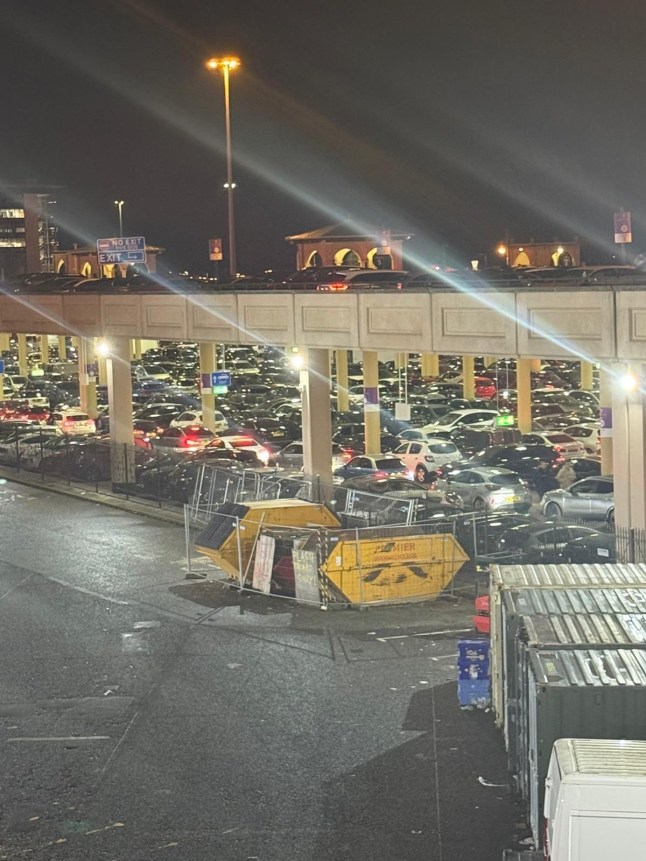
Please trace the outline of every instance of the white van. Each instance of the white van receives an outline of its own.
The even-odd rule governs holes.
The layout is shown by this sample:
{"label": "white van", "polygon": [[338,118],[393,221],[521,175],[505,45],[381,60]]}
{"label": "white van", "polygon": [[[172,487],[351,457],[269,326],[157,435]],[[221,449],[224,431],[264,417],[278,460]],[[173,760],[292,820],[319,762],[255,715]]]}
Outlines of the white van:
{"label": "white van", "polygon": [[549,861],[642,861],[646,856],[646,741],[564,738],[554,742],[547,776],[544,809],[545,826],[544,839],[545,858]]}

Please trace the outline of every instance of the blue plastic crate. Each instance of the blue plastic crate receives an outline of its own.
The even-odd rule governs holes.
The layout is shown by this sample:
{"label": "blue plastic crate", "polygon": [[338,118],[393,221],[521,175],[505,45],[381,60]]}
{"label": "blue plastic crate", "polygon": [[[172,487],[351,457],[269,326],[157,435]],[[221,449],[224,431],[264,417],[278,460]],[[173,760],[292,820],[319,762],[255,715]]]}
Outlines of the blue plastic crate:
{"label": "blue plastic crate", "polygon": [[458,641],[458,652],[459,660],[467,660],[471,662],[482,661],[487,661],[489,657],[489,649],[490,643],[489,639],[480,639],[478,640],[464,640]]}
{"label": "blue plastic crate", "polygon": [[481,708],[485,708],[491,705],[491,689],[489,679],[485,680],[458,680],[458,698],[460,706],[475,706]]}
{"label": "blue plastic crate", "polygon": [[490,678],[490,667],[489,660],[479,661],[475,661],[463,659],[459,659],[457,664],[458,670],[458,678],[461,680],[484,680]]}

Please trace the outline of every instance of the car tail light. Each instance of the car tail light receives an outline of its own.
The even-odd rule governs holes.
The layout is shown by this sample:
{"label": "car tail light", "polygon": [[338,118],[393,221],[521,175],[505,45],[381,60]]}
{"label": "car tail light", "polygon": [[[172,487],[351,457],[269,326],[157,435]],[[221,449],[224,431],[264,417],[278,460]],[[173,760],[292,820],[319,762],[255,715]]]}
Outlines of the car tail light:
{"label": "car tail light", "polygon": [[485,483],[485,488],[489,491],[499,490],[503,490],[503,488],[499,487],[499,486],[492,483],[487,483],[486,485]]}
{"label": "car tail light", "polygon": [[345,464],[346,463],[350,461],[348,460],[351,460],[353,455],[352,451],[343,449],[342,454],[342,458]]}
{"label": "car tail light", "polygon": [[73,421],[68,419],[64,419],[62,422],[62,427],[63,429],[67,428],[69,429],[74,427],[74,423]]}
{"label": "car tail light", "polygon": [[430,463],[434,462],[435,460],[435,458],[431,455],[425,455],[425,460]]}
{"label": "car tail light", "polygon": [[348,289],[348,284],[344,282],[334,282],[327,285],[328,289],[332,291],[343,291]]}
{"label": "car tail light", "polygon": [[387,473],[383,471],[376,471],[374,474],[374,478],[380,479],[388,477],[388,473]]}
{"label": "car tail light", "polygon": [[266,465],[269,463],[270,453],[268,449],[264,448],[257,452],[258,459]]}
{"label": "car tail light", "polygon": [[200,445],[200,440],[195,438],[189,437],[185,437],[183,443],[184,446],[189,447],[195,447]]}

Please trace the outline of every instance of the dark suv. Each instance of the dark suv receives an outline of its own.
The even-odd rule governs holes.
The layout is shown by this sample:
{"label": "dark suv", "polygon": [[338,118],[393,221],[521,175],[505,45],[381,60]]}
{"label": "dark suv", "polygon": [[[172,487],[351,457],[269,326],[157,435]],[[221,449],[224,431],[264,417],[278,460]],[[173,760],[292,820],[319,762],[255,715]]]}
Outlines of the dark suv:
{"label": "dark suv", "polygon": [[538,466],[540,462],[547,462],[552,472],[556,473],[564,461],[563,456],[550,446],[538,444],[515,444],[492,446],[476,453],[471,460],[471,464],[492,467],[502,467],[513,471],[526,481],[530,487],[534,487],[536,478],[542,473]]}

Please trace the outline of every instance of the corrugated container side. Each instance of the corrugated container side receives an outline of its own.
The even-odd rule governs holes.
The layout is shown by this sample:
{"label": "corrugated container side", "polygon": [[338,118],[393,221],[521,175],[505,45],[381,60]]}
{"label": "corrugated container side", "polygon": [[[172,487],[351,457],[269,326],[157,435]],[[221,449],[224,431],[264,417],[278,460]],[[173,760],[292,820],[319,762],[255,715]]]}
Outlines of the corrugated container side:
{"label": "corrugated container side", "polygon": [[530,565],[492,566],[490,580],[490,599],[492,703],[497,726],[504,725],[504,640],[502,632],[502,595],[509,590],[523,591],[530,589],[536,590],[608,589],[629,588],[646,589],[646,564],[626,564],[611,565]]}
{"label": "corrugated container side", "polygon": [[526,788],[524,794],[529,810],[529,821],[535,841],[541,840],[541,818],[545,779],[553,744],[557,739],[566,737],[646,740],[646,652],[633,649],[568,650],[528,649],[527,682],[521,692],[521,713],[527,728],[526,735],[519,733],[519,739],[526,739],[526,749],[519,750],[518,760],[526,774],[520,783]]}

